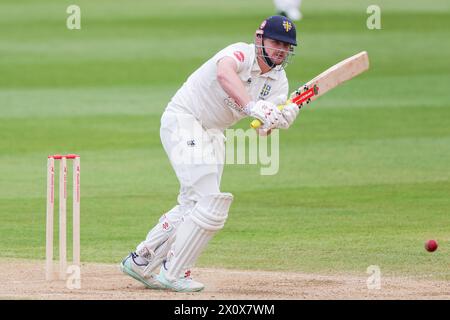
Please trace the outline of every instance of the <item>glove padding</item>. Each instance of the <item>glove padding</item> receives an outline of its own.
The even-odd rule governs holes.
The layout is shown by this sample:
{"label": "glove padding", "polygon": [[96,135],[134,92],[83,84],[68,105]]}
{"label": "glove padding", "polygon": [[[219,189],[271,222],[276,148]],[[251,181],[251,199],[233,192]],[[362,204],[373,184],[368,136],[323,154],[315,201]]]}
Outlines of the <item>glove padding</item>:
{"label": "glove padding", "polygon": [[244,112],[248,115],[257,119],[261,121],[263,124],[261,128],[267,131],[274,128],[278,128],[288,126],[288,125],[280,110],[278,109],[276,105],[268,101],[260,100],[256,102],[250,102],[248,105],[244,107]]}
{"label": "glove padding", "polygon": [[300,109],[295,103],[290,103],[286,105],[285,105],[281,111],[282,115],[282,116],[285,120],[283,123],[284,126],[279,125],[279,128],[284,129],[288,129],[294,122],[299,113]]}
{"label": "glove padding", "polygon": [[277,105],[281,105],[284,107],[281,111],[283,117],[285,121],[279,124],[281,125],[276,128],[284,129],[287,129],[292,125],[296,118],[298,114],[300,109],[299,108],[295,103],[286,103],[288,102],[287,97],[286,95],[278,95],[274,100],[274,101]]}

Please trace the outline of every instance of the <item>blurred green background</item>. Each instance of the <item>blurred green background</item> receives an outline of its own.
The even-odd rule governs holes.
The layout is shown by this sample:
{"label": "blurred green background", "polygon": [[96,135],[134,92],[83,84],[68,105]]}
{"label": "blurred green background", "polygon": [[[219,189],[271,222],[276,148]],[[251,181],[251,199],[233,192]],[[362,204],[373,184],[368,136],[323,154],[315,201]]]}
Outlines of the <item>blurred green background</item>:
{"label": "blurred green background", "polygon": [[[371,63],[370,71],[331,92],[303,110],[294,128],[280,133],[280,170],[276,176],[260,176],[260,166],[226,165],[221,190],[234,193],[235,199],[225,228],[216,236],[200,259],[198,266],[334,273],[365,273],[368,265],[379,265],[383,274],[450,279],[450,42],[450,3],[446,1],[376,1],[381,9],[382,30],[369,30],[366,25],[369,14],[365,11],[372,1],[306,1],[302,4],[303,20],[297,23],[299,46],[287,72],[292,90],[340,60],[363,50],[368,50]],[[117,263],[142,240],[160,216],[175,204],[178,183],[161,145],[159,135],[160,116],[167,103],[189,74],[223,47],[238,41],[252,42],[254,32],[264,18],[275,13],[272,0],[228,1],[187,0],[165,1],[23,1],[1,0],[0,9],[0,258],[45,259],[46,158],[51,153],[79,153],[81,157],[81,232],[83,261]],[[67,8],[71,3],[81,6],[81,30],[66,29]],[[440,248],[433,254],[424,251],[424,241],[432,238],[439,242]],[[247,119],[235,127],[249,128]]]}

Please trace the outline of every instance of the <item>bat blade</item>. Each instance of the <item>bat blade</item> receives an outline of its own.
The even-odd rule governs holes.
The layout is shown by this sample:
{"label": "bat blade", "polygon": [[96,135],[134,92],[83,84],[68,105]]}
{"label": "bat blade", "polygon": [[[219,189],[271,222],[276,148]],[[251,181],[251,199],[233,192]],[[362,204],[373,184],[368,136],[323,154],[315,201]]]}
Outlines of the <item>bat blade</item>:
{"label": "bat blade", "polygon": [[331,67],[317,76],[313,79],[309,81],[306,85],[309,88],[314,86],[318,86],[318,93],[310,98],[312,101],[316,99],[330,90],[368,70],[369,66],[368,52],[364,51],[346,59]]}

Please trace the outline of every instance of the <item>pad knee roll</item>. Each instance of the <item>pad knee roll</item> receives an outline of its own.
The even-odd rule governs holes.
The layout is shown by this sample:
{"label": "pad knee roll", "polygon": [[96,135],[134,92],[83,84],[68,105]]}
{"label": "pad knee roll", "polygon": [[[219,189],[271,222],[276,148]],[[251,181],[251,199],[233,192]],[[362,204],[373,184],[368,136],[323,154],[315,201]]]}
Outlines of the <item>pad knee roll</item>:
{"label": "pad knee roll", "polygon": [[210,231],[217,231],[222,229],[228,216],[228,212],[230,207],[233,200],[232,194],[228,193],[219,193],[217,194],[211,194],[204,197],[199,200],[190,216],[195,223],[200,227],[205,230]]}

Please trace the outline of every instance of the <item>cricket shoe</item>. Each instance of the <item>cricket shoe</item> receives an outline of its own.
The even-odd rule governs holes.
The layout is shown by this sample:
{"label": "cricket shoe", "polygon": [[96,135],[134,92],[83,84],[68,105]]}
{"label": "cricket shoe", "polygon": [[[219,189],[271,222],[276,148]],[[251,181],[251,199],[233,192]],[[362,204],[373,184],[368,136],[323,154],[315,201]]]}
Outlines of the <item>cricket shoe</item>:
{"label": "cricket shoe", "polygon": [[132,252],[121,262],[120,267],[121,271],[126,274],[141,282],[147,287],[153,289],[161,289],[165,288],[156,280],[156,274],[152,273],[153,272],[148,272],[147,264],[140,264],[135,261],[137,257],[136,253]]}
{"label": "cricket shoe", "polygon": [[160,273],[156,276],[156,280],[163,286],[168,289],[179,292],[196,292],[200,291],[204,289],[204,285],[201,283],[192,279],[190,276],[190,270],[186,271],[185,275],[177,279],[172,281],[166,278],[166,273],[167,271],[165,267],[165,261],[160,268]]}

